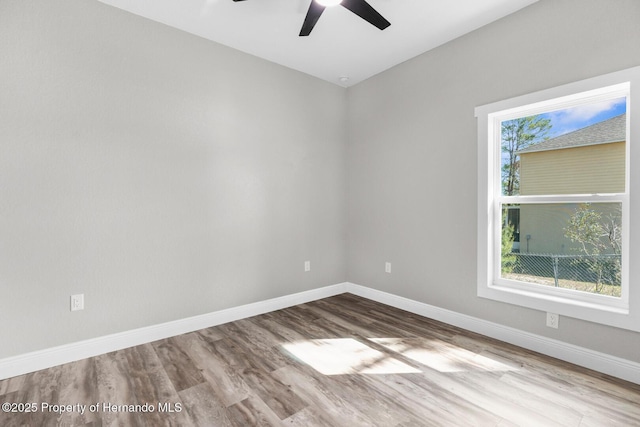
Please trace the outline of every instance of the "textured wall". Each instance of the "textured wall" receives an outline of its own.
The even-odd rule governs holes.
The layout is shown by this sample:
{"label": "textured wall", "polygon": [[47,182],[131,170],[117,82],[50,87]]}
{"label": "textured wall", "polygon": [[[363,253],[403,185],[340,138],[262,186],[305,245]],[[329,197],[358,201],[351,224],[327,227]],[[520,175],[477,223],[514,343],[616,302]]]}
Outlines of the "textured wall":
{"label": "textured wall", "polygon": [[[475,107],[640,64],[640,2],[633,0],[542,0],[529,7],[400,65],[349,89],[348,196],[348,280],[357,283],[437,306],[640,362],[640,336],[636,333],[563,317],[559,330],[545,328],[545,313],[482,299],[476,296],[477,195],[477,147]],[[384,261],[392,262],[392,274],[384,274]],[[630,279],[636,292],[640,270]],[[632,248],[640,247],[640,235],[632,231],[635,244]]]}
{"label": "textured wall", "polygon": [[[349,281],[640,362],[639,334],[566,318],[557,331],[544,328],[544,313],[476,298],[476,106],[640,64],[640,2],[631,0],[545,0],[346,90],[90,0],[0,0],[0,315],[4,326],[0,333],[0,358],[351,280]],[[87,310],[69,313],[69,294],[85,293]],[[302,273],[302,262],[312,260],[312,273]],[[384,274],[384,261],[393,262],[393,275]]]}
{"label": "textured wall", "polygon": [[[155,324],[343,282],[345,277],[345,123],[346,93],[344,89],[94,1],[78,0],[1,0],[0,5],[0,272],[1,358],[89,338]],[[70,313],[69,296],[84,292],[86,310]],[[312,261],[312,271],[304,274],[303,261]]]}

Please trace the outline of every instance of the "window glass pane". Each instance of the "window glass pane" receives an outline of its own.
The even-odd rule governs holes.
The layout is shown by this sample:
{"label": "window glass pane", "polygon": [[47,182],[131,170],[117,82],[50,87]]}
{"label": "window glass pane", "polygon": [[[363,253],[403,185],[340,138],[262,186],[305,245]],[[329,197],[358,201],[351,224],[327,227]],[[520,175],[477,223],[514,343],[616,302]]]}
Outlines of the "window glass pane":
{"label": "window glass pane", "polygon": [[621,297],[621,266],[622,230],[621,203],[563,203],[559,204],[506,204],[502,206],[501,263],[501,277],[527,283],[575,290],[618,297]]}
{"label": "window glass pane", "polygon": [[501,179],[502,195],[541,195],[621,193],[625,192],[626,99],[623,97],[505,121],[501,121]]}

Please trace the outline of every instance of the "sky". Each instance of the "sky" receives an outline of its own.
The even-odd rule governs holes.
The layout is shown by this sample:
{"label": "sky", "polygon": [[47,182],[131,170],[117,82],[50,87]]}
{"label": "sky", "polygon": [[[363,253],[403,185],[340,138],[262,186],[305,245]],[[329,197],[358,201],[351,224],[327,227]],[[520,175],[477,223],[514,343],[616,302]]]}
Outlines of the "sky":
{"label": "sky", "polygon": [[619,98],[590,104],[586,104],[575,107],[542,114],[541,117],[550,119],[553,125],[547,137],[552,138],[593,124],[627,112],[626,111],[626,97]]}
{"label": "sky", "polygon": [[[577,130],[622,114],[626,112],[626,97],[621,97],[588,104],[582,104],[575,107],[539,114],[543,118],[550,119],[552,126],[546,136],[548,138],[552,138]],[[501,168],[509,162],[509,156],[507,152],[502,151],[501,156]]]}

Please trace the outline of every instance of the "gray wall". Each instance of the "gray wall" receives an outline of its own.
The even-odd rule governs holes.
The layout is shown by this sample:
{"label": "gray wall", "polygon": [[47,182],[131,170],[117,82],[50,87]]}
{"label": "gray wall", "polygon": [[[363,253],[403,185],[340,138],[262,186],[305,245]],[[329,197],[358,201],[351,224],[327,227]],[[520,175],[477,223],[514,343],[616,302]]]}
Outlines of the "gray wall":
{"label": "gray wall", "polygon": [[[346,93],[344,89],[94,1],[80,0],[0,0],[0,320],[0,358],[343,282],[345,277],[345,123]],[[84,292],[86,310],[70,313],[69,296]],[[304,273],[304,260],[312,261],[312,272]]]}
{"label": "gray wall", "polygon": [[[476,106],[580,79],[640,64],[640,3],[636,0],[543,0],[526,9],[425,54],[347,90],[95,2],[83,0],[0,0],[0,321],[0,358],[338,283],[345,280],[640,362],[639,334],[562,317],[560,330],[544,328],[544,313],[476,298]],[[69,295],[84,292],[87,309],[69,313]],[[384,274],[384,261],[393,262],[393,275]],[[311,259],[312,272],[304,274],[302,264]]]}
{"label": "gray wall", "polygon": [[[349,89],[348,193],[348,281],[360,284],[451,310],[640,362],[640,334],[562,317],[559,331],[546,328],[544,313],[476,297],[476,268],[477,146],[475,107],[492,102],[633,66],[640,65],[640,0],[543,0],[523,10],[407,62]],[[384,261],[392,262],[392,274],[384,274]],[[638,277],[632,277],[632,286],[638,285]]]}

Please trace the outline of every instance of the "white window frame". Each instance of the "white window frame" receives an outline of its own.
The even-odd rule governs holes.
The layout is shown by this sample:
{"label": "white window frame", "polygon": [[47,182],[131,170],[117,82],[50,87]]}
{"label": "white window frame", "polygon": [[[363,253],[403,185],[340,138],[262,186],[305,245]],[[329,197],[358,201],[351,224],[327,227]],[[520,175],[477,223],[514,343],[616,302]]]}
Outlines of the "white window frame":
{"label": "white window frame", "polygon": [[[478,270],[477,293],[480,297],[637,331],[640,331],[640,283],[637,279],[640,269],[630,265],[628,254],[640,245],[634,245],[634,236],[631,221],[631,214],[639,210],[633,208],[632,202],[639,208],[640,187],[631,185],[635,167],[640,170],[640,155],[638,142],[632,150],[632,141],[640,140],[640,116],[632,118],[632,111],[640,111],[640,95],[631,91],[640,91],[640,66],[629,69],[477,107],[474,111],[478,121]],[[627,125],[625,181],[625,193],[584,195],[583,194],[528,196],[503,196],[501,188],[501,125],[503,121],[572,107],[577,105],[622,97],[627,97]],[[533,203],[582,203],[587,202],[605,202],[622,203],[622,294],[620,298],[559,288],[543,286],[502,278],[500,272],[501,207],[502,203],[528,204]]]}

